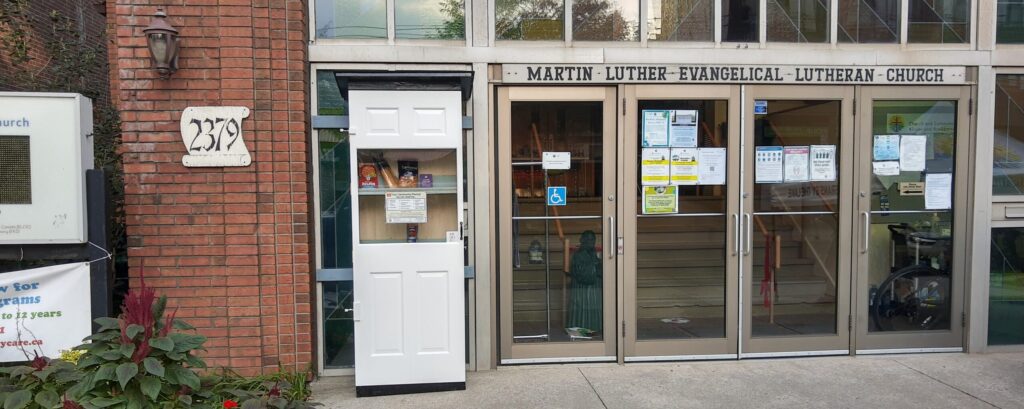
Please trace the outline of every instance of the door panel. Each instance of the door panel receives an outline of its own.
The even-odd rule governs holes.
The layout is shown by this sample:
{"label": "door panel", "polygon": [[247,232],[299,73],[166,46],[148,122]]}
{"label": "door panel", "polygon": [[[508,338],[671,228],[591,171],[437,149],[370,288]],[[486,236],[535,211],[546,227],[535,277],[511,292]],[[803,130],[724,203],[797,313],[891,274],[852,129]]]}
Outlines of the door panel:
{"label": "door panel", "polygon": [[[616,355],[615,294],[616,270],[615,244],[609,231],[613,229],[615,212],[616,126],[615,89],[610,87],[550,88],[516,87],[499,89],[499,228],[501,232],[499,269],[501,313],[501,360],[502,364],[565,361],[613,361]],[[569,152],[571,160],[569,170],[543,169],[542,152]],[[548,206],[546,199],[546,187],[564,187],[566,196],[564,205]]]}
{"label": "door panel", "polygon": [[849,207],[851,161],[842,159],[852,151],[852,107],[854,91],[852,87],[779,87],[745,86],[744,191],[744,245],[741,262],[742,333],[741,356],[848,354],[849,256]]}
{"label": "door panel", "polygon": [[[358,199],[353,199],[353,263],[355,354],[355,380],[359,396],[375,386],[465,382],[464,259],[463,245],[458,232],[463,222],[461,99],[460,92],[438,91],[351,91],[351,157],[356,158],[351,163],[351,190]],[[416,174],[432,174],[432,182],[428,187],[416,182]],[[411,204],[426,216],[399,212]]]}
{"label": "door panel", "polygon": [[[622,209],[624,253],[624,279],[625,361],[725,358],[735,357],[737,328],[736,299],[738,198],[739,127],[733,125],[739,117],[739,86],[627,86],[622,177]],[[678,189],[677,211],[644,211],[643,186],[660,182],[644,179],[640,171],[643,161],[643,119],[646,112],[697,113],[696,148],[725,148],[725,167],[712,171],[724,175],[724,180],[701,185],[699,181],[677,179],[667,182]]]}
{"label": "door panel", "polygon": [[[855,300],[858,331],[855,342],[858,353],[875,353],[925,349],[960,350],[962,346],[963,277],[965,271],[965,255],[966,185],[961,180],[967,176],[969,87],[920,87],[911,94],[890,88],[862,87],[859,98],[861,117],[858,138],[858,214]],[[947,179],[952,187],[948,193],[931,195],[934,199],[944,195],[949,204],[926,200],[931,192],[928,186],[941,186]]]}

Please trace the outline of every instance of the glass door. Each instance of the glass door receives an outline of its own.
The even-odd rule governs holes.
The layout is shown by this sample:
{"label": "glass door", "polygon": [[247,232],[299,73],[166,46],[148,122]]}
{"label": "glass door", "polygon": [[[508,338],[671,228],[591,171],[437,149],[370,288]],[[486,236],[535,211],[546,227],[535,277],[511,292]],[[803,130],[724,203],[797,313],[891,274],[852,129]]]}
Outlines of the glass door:
{"label": "glass door", "polygon": [[856,288],[855,300],[858,328],[855,343],[857,354],[917,351],[962,351],[964,282],[966,245],[968,137],[969,118],[967,109],[970,87],[914,87],[912,92],[894,87],[862,87],[859,95],[861,117],[858,137],[857,184],[858,227],[856,240],[859,249],[854,265]]}
{"label": "glass door", "polygon": [[739,126],[729,121],[739,121],[739,86],[709,85],[705,86],[627,86],[622,169],[623,270],[625,361],[642,361],[735,358],[737,342],[738,213],[739,173]]}
{"label": "glass door", "polygon": [[851,196],[853,113],[854,87],[794,87],[746,86],[744,90],[744,158],[742,204],[743,234],[740,289],[741,306],[741,357],[842,354],[849,353],[849,277]]}
{"label": "glass door", "polygon": [[616,200],[616,89],[611,87],[503,87],[498,89],[498,162],[499,244],[500,360],[502,364],[559,362],[615,361],[616,357],[616,244],[614,239]]}

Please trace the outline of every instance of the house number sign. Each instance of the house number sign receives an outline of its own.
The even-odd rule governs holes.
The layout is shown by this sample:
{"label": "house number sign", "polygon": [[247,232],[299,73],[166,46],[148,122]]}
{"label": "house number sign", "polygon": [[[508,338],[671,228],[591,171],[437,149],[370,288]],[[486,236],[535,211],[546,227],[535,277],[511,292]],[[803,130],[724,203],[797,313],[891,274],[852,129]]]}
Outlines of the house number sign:
{"label": "house number sign", "polygon": [[187,153],[182,159],[183,165],[187,167],[232,167],[247,166],[251,164],[251,157],[243,139],[243,119],[249,117],[250,111],[248,107],[188,107],[183,111],[180,121],[181,134]]}

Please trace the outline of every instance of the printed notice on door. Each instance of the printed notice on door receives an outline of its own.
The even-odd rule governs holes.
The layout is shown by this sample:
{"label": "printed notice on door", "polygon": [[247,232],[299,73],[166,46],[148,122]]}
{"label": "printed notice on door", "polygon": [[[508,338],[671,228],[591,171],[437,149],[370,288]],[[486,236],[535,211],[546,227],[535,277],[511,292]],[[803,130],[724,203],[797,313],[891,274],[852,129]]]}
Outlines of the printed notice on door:
{"label": "printed notice on door", "polygon": [[427,203],[426,192],[418,191],[420,192],[389,192],[385,193],[386,223],[392,224],[401,223],[427,223]]}
{"label": "printed notice on door", "polygon": [[666,148],[646,148],[642,150],[641,165],[641,185],[668,185],[670,181],[670,149]]}
{"label": "printed notice on door", "polygon": [[669,126],[669,141],[671,147],[697,147],[698,143],[698,111],[694,110],[673,110],[671,114]]}
{"label": "printed notice on door", "polygon": [[926,174],[924,186],[925,204],[925,208],[931,210],[943,210],[951,208],[952,185],[953,178],[951,173],[940,173],[938,174]]}
{"label": "printed notice on door", "polygon": [[836,149],[834,145],[810,145],[810,181],[836,181]]}
{"label": "printed notice on door", "polygon": [[698,182],[698,148],[671,148],[671,185],[696,185]]}
{"label": "printed notice on door", "polygon": [[900,142],[900,148],[899,155],[900,169],[903,171],[924,171],[926,166],[927,138],[925,135],[902,135]]}
{"label": "printed notice on door", "polygon": [[643,214],[672,214],[677,213],[678,207],[678,188],[675,186],[645,186],[643,189]]}
{"label": "printed notice on door", "polygon": [[809,177],[808,171],[809,167],[809,146],[788,146],[784,148],[784,163],[785,167],[784,182],[803,182],[808,181]]}
{"label": "printed notice on door", "polygon": [[668,130],[670,111],[664,110],[644,110],[642,116],[642,123],[643,127],[642,136],[642,147],[667,147],[669,143]]}
{"label": "printed notice on door", "polygon": [[783,180],[783,146],[757,146],[755,152],[755,183],[781,183]]}
{"label": "printed notice on door", "polygon": [[697,182],[701,185],[724,185],[726,181],[726,174],[727,170],[726,166],[727,156],[726,148],[700,148],[698,154],[699,177]]}

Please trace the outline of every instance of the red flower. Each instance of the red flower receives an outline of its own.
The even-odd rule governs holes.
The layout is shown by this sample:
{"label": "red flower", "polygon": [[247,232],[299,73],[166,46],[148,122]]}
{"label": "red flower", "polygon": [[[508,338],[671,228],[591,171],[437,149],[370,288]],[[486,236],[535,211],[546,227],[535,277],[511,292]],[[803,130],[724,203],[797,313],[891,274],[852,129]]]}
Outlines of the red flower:
{"label": "red flower", "polygon": [[223,407],[226,409],[236,408],[240,405],[234,401],[232,400],[227,400],[223,403]]}

